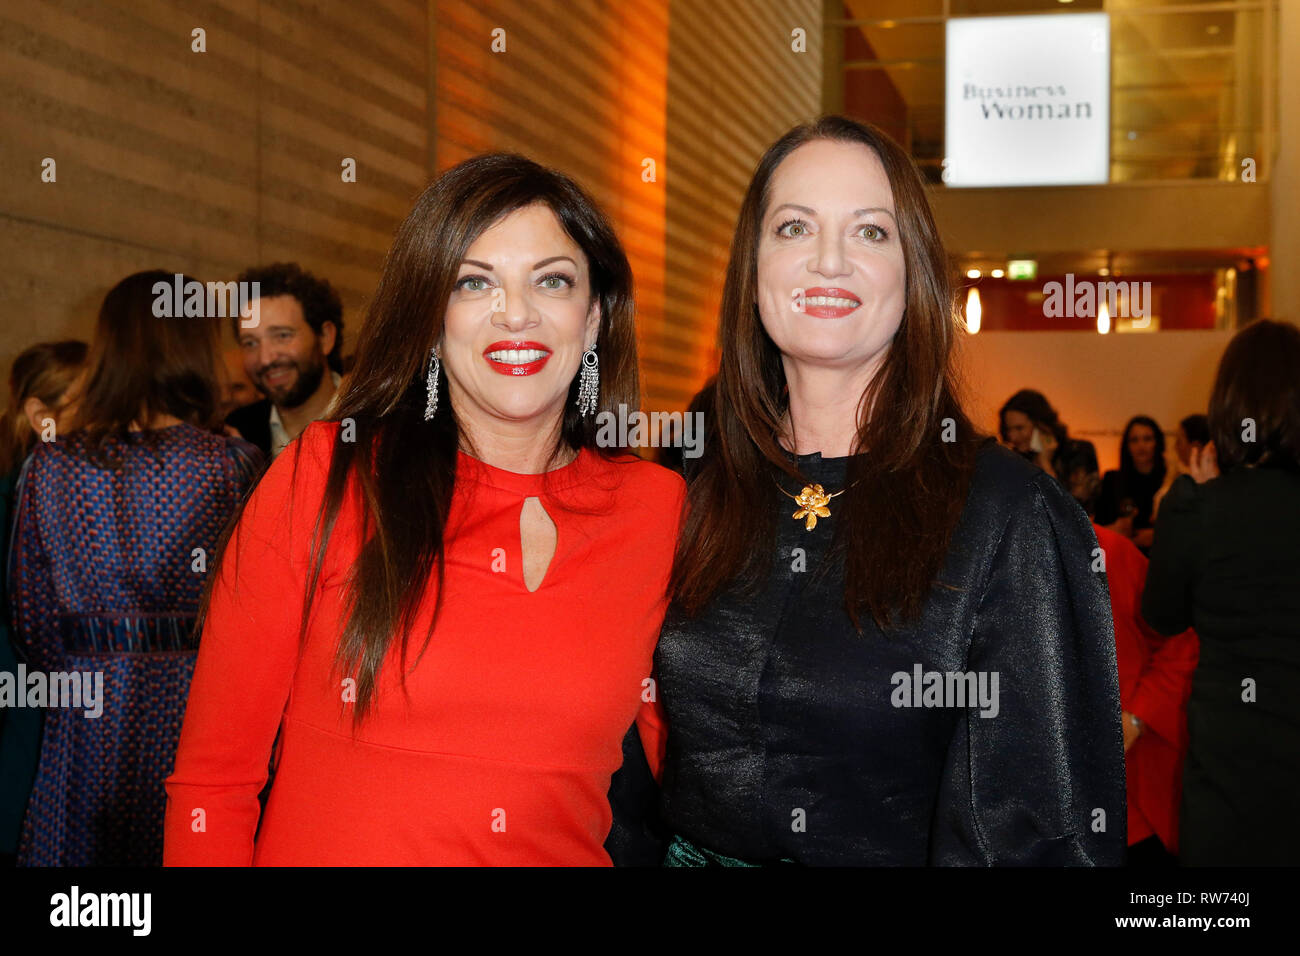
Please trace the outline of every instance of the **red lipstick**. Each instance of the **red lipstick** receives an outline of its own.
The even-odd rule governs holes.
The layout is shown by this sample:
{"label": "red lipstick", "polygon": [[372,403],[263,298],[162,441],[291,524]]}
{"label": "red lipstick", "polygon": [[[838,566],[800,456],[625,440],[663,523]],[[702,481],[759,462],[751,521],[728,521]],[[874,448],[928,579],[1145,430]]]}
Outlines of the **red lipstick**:
{"label": "red lipstick", "polygon": [[[802,311],[811,316],[822,318],[838,318],[848,315],[861,305],[861,298],[850,292],[836,287],[813,287],[803,291],[801,298],[794,300],[803,304]],[[847,300],[852,305],[835,305],[815,303],[808,300],[821,298]]]}
{"label": "red lipstick", "polygon": [[483,356],[493,370],[503,375],[520,376],[535,374],[543,368],[551,354],[551,349],[537,342],[511,340],[492,343],[483,351]]}

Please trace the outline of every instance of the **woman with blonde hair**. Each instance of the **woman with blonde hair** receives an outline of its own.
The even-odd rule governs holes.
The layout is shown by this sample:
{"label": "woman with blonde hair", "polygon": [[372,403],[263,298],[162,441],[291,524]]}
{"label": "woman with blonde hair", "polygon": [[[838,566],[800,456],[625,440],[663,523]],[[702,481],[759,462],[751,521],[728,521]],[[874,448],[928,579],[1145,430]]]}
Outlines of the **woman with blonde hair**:
{"label": "woman with blonde hair", "polygon": [[[0,673],[17,673],[18,658],[11,641],[7,573],[14,491],[22,464],[37,441],[55,441],[60,433],[60,421],[66,421],[72,409],[76,383],[84,368],[88,346],[77,339],[31,345],[13,361],[9,378],[8,404],[0,420]],[[41,734],[41,710],[32,708],[0,707],[0,861],[14,862],[22,821],[35,773]]]}
{"label": "woman with blonde hair", "polygon": [[54,441],[59,437],[61,421],[65,426],[72,414],[77,381],[86,366],[87,344],[78,340],[64,340],[31,345],[15,358],[10,371],[8,404],[0,420],[0,474],[8,475],[18,469],[37,441]]}

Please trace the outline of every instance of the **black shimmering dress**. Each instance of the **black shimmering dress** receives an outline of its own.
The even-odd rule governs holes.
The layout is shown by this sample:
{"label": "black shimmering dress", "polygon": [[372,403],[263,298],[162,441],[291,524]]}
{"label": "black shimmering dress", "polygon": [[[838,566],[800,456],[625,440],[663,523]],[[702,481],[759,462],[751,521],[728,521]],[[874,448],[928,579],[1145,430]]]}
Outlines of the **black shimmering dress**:
{"label": "black shimmering dress", "polygon": [[[774,485],[768,507],[782,511],[769,579],[757,593],[726,589],[694,620],[670,607],[654,659],[669,726],[660,809],[674,840],[669,863],[797,863],[817,865],[1116,865],[1124,863],[1126,814],[1122,732],[1111,612],[1104,572],[1094,569],[1097,544],[1086,514],[1052,477],[991,442],[979,452],[971,489],[942,573],[916,626],[886,636],[866,618],[863,633],[856,633],[843,606],[843,562],[830,549],[835,518],[821,519],[812,531],[791,517],[797,506]],[[802,474],[830,491],[842,488],[849,458],[795,457]],[[954,707],[962,681],[974,698]],[[951,673],[985,681],[982,701],[968,679]]]}

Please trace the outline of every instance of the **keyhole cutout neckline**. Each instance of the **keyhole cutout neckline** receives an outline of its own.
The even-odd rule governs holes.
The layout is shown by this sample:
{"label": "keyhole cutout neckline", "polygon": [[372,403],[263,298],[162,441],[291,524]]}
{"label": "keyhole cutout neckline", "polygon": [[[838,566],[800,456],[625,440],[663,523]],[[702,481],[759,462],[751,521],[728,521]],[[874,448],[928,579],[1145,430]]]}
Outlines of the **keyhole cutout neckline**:
{"label": "keyhole cutout neckline", "polygon": [[522,573],[525,587],[530,593],[535,593],[543,584],[556,554],[558,542],[558,529],[538,497],[531,496],[524,499],[521,507],[519,520]]}
{"label": "keyhole cutout neckline", "polygon": [[559,550],[559,527],[542,502],[551,494],[573,488],[591,479],[599,469],[598,453],[583,447],[569,463],[545,473],[527,474],[508,471],[489,464],[458,450],[457,481],[481,485],[521,498],[518,525],[518,552],[519,570],[509,575],[521,584],[528,593],[535,593],[545,585]]}

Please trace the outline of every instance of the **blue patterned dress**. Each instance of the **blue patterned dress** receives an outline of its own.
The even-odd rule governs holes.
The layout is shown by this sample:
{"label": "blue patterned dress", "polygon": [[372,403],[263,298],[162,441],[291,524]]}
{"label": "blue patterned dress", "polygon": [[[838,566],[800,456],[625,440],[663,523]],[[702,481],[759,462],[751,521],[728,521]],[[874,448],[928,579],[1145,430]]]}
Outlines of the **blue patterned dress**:
{"label": "blue patterned dress", "polygon": [[103,449],[122,465],[118,471],[93,463],[79,434],[35,448],[19,481],[10,583],[17,642],[26,650],[28,671],[102,673],[102,715],[87,716],[87,707],[48,707],[38,769],[19,844],[18,864],[44,866],[161,865],[165,799],[163,781],[171,770],[197,651],[196,614],[221,531],[260,471],[262,454],[250,444],[183,424],[155,431],[153,447],[140,439],[109,438]]}

